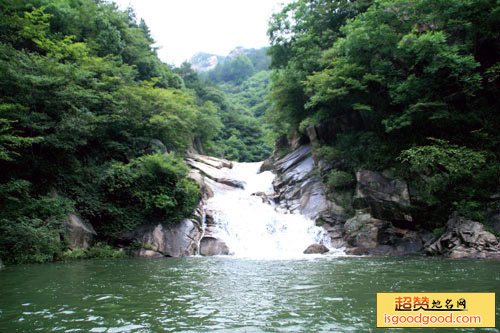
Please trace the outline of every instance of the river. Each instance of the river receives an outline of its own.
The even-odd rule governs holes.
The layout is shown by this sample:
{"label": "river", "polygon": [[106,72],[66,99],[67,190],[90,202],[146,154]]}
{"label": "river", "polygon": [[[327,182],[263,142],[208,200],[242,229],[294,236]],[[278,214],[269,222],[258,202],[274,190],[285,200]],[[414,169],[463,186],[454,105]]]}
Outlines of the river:
{"label": "river", "polygon": [[[415,292],[495,292],[500,295],[500,262],[417,257],[395,258],[351,257],[328,257],[288,260],[260,260],[225,257],[190,257],[177,259],[129,259],[99,260],[37,265],[23,265],[8,267],[0,273],[0,331],[10,332],[42,330],[97,332],[203,331],[216,329],[230,331],[369,331],[375,328],[376,292],[388,291]],[[498,296],[496,305],[497,327],[500,316],[500,300]]]}

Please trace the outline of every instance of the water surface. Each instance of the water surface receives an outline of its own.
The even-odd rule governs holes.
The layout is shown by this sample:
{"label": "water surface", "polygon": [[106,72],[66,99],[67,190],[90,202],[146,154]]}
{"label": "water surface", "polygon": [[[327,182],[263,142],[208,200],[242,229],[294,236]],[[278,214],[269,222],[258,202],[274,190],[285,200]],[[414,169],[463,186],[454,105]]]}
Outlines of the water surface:
{"label": "water surface", "polygon": [[[95,332],[206,331],[210,330],[239,331],[375,331],[376,292],[495,292],[500,295],[500,262],[413,257],[407,258],[328,257],[294,260],[259,260],[224,257],[192,257],[177,259],[143,259],[99,260],[37,265],[22,265],[10,267],[0,272],[0,330],[7,332],[41,330]],[[498,328],[500,315],[500,297],[497,297],[496,311]],[[483,331],[499,332],[497,328]],[[425,329],[425,332],[438,330]]]}

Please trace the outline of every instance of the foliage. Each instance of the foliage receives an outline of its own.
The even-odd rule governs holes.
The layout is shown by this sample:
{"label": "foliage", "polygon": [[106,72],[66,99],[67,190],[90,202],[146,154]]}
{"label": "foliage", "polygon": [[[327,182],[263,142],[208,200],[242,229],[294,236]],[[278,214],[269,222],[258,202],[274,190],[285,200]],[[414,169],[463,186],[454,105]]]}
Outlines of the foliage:
{"label": "foliage", "polygon": [[235,51],[249,52],[237,56],[220,64],[214,69],[205,74],[215,82],[206,81],[195,84],[202,103],[208,101],[213,102],[215,113],[222,123],[222,127],[211,127],[216,130],[212,145],[203,144],[209,154],[243,162],[249,162],[260,161],[267,158],[273,150],[272,145],[273,138],[263,116],[270,105],[267,99],[269,84],[269,72],[264,70],[257,71],[261,68],[267,68],[269,59],[265,54],[265,49],[253,50],[244,50],[238,47]]}
{"label": "foliage", "polygon": [[[38,262],[57,259],[67,246],[59,236],[66,214],[74,209],[97,229],[102,239],[112,240],[114,235],[135,225],[155,219],[170,223],[190,215],[198,196],[198,187],[187,179],[187,172],[179,157],[149,155],[153,140],[158,140],[181,157],[196,136],[207,146],[212,146],[221,124],[216,105],[201,102],[196,86],[188,72],[176,71],[158,59],[149,30],[144,21],[137,22],[132,11],[119,11],[115,5],[106,1],[36,0],[28,2],[0,1],[0,152],[0,257],[7,262]],[[60,197],[52,197],[55,189]]]}
{"label": "foliage", "polygon": [[65,251],[62,255],[62,260],[69,260],[92,259],[120,258],[128,257],[124,251],[120,251],[115,249],[109,245],[99,242],[92,247],[88,249],[83,249],[79,248]]}
{"label": "foliage", "polygon": [[[432,1],[428,0],[324,1],[297,0],[272,17],[269,33],[272,44],[269,52],[274,70],[271,76],[271,103],[267,117],[281,135],[305,131],[308,126],[321,127],[333,122],[342,124],[331,137],[319,137],[326,145],[320,149],[323,156],[341,156],[352,172],[361,167],[380,170],[390,168],[405,176],[410,185],[412,200],[420,212],[429,212],[418,217],[419,221],[432,220],[439,224],[455,209],[478,219],[489,203],[489,197],[498,190],[500,148],[499,123],[498,65],[500,56],[498,47],[500,18],[498,2],[491,0]],[[430,145],[427,138],[433,138]]]}
{"label": "foliage", "polygon": [[105,193],[105,201],[113,203],[112,209],[101,212],[103,223],[99,224],[95,223],[97,230],[109,235],[114,235],[124,231],[129,231],[136,226],[146,221],[150,222],[161,221],[165,223],[174,223],[185,217],[190,215],[199,202],[199,187],[195,182],[187,179],[188,168],[181,159],[177,158],[171,154],[166,155],[147,155],[132,160],[126,164],[119,162],[113,163],[102,180]]}
{"label": "foliage", "polygon": [[338,188],[344,188],[353,186],[355,184],[355,180],[354,176],[350,173],[345,171],[337,170],[333,169],[326,173],[325,178],[325,184],[328,188],[332,190]]}

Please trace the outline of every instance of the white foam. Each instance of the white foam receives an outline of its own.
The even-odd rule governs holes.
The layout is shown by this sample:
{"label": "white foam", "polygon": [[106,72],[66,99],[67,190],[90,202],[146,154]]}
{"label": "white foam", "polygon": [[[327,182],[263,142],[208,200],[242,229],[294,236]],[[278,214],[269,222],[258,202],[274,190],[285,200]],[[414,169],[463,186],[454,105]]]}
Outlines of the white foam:
{"label": "white foam", "polygon": [[262,162],[256,163],[234,163],[233,168],[226,173],[230,178],[247,183],[244,190],[240,189],[223,187],[215,188],[215,195],[207,202],[207,208],[214,211],[214,218],[217,225],[216,236],[225,241],[235,256],[259,259],[285,259],[311,257],[302,253],[312,243],[319,243],[331,247],[324,229],[316,226],[313,221],[300,214],[294,214],[278,209],[274,206],[263,202],[261,198],[252,194],[256,192],[263,192],[269,195],[273,194],[272,183],[276,175],[268,171],[258,174],[259,169]]}

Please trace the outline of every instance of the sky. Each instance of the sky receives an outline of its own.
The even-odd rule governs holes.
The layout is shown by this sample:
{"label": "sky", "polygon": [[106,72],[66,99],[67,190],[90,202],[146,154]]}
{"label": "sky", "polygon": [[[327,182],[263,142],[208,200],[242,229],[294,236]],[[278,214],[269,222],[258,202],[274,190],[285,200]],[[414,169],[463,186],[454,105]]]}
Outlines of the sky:
{"label": "sky", "polygon": [[226,55],[237,46],[248,48],[258,48],[269,45],[267,33],[268,21],[273,12],[277,12],[282,8],[282,4],[291,2],[291,0],[113,0],[122,10],[132,6],[138,19],[143,18],[150,29],[153,37],[156,41],[155,47],[159,47],[158,54],[162,61],[178,66],[185,60],[189,60],[196,52],[203,52]]}

